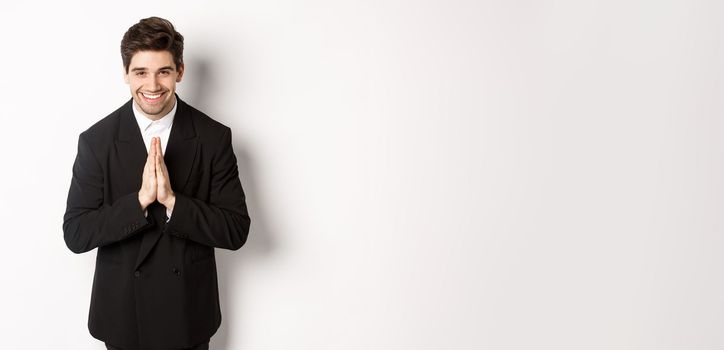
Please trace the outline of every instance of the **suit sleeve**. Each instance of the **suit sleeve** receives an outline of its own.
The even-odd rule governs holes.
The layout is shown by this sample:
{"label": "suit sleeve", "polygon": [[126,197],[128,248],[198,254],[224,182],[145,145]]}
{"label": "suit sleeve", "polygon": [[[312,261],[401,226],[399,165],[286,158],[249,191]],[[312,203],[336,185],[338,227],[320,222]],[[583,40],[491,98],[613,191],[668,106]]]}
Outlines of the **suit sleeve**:
{"label": "suit sleeve", "polygon": [[119,197],[112,204],[104,203],[104,178],[102,169],[87,141],[81,133],[78,144],[78,152],[73,165],[72,176],[63,223],[64,239],[69,249],[75,253],[83,253],[98,247],[120,241],[152,225],[152,217],[145,217],[138,198],[138,191]]}
{"label": "suit sleeve", "polygon": [[245,202],[245,195],[240,182],[237,161],[233,151],[230,129],[227,128],[216,151],[212,165],[211,186],[210,199],[208,203],[197,198],[177,192],[173,213],[163,232],[179,237],[191,240],[207,246],[232,250],[237,250],[246,242],[250,225],[250,220]]}

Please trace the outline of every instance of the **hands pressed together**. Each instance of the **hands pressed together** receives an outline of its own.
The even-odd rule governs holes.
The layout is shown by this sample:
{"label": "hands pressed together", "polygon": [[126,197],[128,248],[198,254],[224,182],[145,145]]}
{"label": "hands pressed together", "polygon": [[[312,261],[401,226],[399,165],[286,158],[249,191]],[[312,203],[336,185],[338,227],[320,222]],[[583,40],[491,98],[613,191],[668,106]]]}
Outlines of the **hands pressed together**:
{"label": "hands pressed together", "polygon": [[168,171],[164,161],[159,137],[153,137],[145,166],[142,177],[142,184],[138,194],[139,201],[144,212],[150,204],[157,200],[169,210],[172,211],[175,203],[176,198],[171,186]]}

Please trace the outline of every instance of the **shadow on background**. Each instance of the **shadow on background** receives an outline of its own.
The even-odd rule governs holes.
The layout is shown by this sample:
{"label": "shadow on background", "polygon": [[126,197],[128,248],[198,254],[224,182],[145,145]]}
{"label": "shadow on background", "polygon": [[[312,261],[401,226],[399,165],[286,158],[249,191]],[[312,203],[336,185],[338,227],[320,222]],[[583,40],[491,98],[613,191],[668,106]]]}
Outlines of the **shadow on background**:
{"label": "shadow on background", "polygon": [[[222,319],[222,323],[216,334],[210,340],[210,350],[230,350],[229,343],[232,329],[236,332],[233,337],[244,338],[244,329],[239,333],[239,324],[242,324],[244,306],[238,304],[244,292],[243,278],[241,274],[244,266],[253,266],[254,262],[269,255],[274,247],[272,236],[268,229],[267,220],[263,211],[262,201],[258,194],[258,187],[254,173],[254,160],[243,145],[243,133],[232,130],[234,152],[237,158],[240,180],[246,196],[246,202],[251,220],[251,225],[248,239],[244,246],[237,251],[232,251],[216,249],[216,257]],[[213,73],[213,62],[207,57],[195,57],[190,60],[186,60],[187,72],[193,78],[184,81],[191,84],[185,86],[187,98],[193,106],[223,124],[228,125],[228,116],[235,116],[244,118],[233,111],[227,111],[220,116],[208,114],[207,110],[213,110],[210,105],[210,98],[217,90],[218,84]]]}

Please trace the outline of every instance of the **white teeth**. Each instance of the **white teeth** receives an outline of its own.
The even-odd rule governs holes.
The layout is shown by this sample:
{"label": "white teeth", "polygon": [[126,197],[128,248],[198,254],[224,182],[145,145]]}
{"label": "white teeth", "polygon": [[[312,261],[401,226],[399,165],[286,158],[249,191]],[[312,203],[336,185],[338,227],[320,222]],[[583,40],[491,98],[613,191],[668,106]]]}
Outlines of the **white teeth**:
{"label": "white teeth", "polygon": [[155,99],[161,96],[161,94],[151,95],[143,93],[142,94],[143,96],[150,99]]}

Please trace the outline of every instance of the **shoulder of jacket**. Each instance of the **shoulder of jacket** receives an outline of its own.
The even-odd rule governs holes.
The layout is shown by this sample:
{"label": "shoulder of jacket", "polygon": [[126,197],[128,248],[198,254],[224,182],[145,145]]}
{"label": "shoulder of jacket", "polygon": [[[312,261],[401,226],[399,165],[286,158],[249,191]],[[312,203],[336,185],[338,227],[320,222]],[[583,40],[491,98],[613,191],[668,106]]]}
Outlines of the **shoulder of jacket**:
{"label": "shoulder of jacket", "polygon": [[217,140],[231,130],[229,127],[218,121],[210,117],[205,113],[187,104],[191,112],[190,114],[197,131],[202,139],[212,138]]}
{"label": "shoulder of jacket", "polygon": [[126,105],[123,105],[106,116],[99,120],[82,132],[80,133],[80,137],[94,145],[98,145],[103,142],[107,142],[110,140],[114,140],[118,129],[122,109]]}

